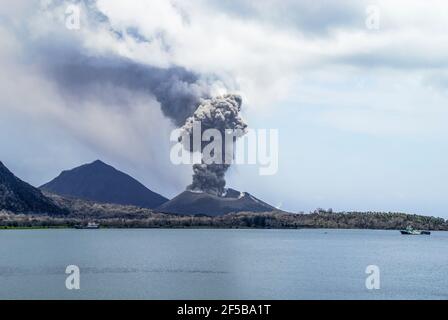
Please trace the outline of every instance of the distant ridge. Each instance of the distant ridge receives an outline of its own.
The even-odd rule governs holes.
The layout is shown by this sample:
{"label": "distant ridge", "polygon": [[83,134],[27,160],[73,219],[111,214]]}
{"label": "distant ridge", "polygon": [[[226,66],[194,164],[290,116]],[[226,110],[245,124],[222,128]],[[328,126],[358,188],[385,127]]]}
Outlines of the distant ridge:
{"label": "distant ridge", "polygon": [[53,203],[53,201],[44,196],[42,192],[38,189],[21,180],[8,170],[4,164],[0,161],[0,210],[7,210],[15,213],[38,214],[63,214],[67,213],[66,210],[60,208]]}
{"label": "distant ridge", "polygon": [[200,215],[216,216],[229,213],[246,212],[265,212],[280,211],[246,192],[240,192],[233,189],[227,189],[227,193],[224,197],[220,197],[203,192],[185,191],[180,194],[171,200],[165,203],[155,210],[165,213],[187,215]]}
{"label": "distant ridge", "polygon": [[150,190],[135,179],[128,175],[99,160],[92,162],[67,171],[64,171],[56,178],[40,187],[41,190],[63,196],[67,196],[71,197],[103,203],[110,203],[124,205],[131,205],[146,208],[155,208],[165,203],[168,199]]}

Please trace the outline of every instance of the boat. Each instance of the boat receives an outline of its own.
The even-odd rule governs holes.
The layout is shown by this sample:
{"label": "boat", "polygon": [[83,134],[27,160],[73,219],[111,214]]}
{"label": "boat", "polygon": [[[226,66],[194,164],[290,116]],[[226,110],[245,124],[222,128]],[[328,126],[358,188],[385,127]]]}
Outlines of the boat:
{"label": "boat", "polygon": [[100,227],[100,225],[94,222],[90,222],[86,225],[75,225],[75,228],[78,229],[99,229]]}
{"label": "boat", "polygon": [[404,230],[400,230],[401,234],[404,235],[429,235],[431,234],[430,231],[418,230],[415,229],[410,226],[409,226]]}

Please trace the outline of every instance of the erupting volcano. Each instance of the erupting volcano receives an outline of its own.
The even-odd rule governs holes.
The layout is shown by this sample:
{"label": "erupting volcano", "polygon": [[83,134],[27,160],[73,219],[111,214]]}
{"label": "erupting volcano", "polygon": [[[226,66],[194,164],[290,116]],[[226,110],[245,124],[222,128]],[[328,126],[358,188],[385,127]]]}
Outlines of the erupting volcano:
{"label": "erupting volcano", "polygon": [[[227,94],[209,99],[203,99],[192,116],[188,118],[181,129],[182,133],[179,140],[188,152],[200,152],[202,156],[201,163],[193,164],[193,181],[184,192],[157,208],[158,211],[177,214],[201,214],[213,216],[234,212],[268,212],[277,209],[247,193],[225,188],[226,184],[225,175],[231,164],[234,152],[234,142],[246,133],[247,125],[240,115],[242,99],[238,94]],[[196,123],[200,124],[201,135],[209,129],[213,129],[221,137],[228,137],[230,132],[231,139],[220,139],[220,147],[213,149],[210,155],[206,158],[206,139],[202,139],[198,146],[192,143]]]}
{"label": "erupting volcano", "polygon": [[[226,136],[226,132],[230,131],[235,134],[232,140],[225,143],[233,143],[236,139],[245,134],[247,125],[239,115],[241,110],[242,100],[239,95],[231,94],[227,94],[211,99],[204,99],[192,116],[187,119],[185,125],[181,128],[185,135],[190,139],[193,133],[194,123],[198,122],[201,126],[202,133],[209,129],[213,129],[218,130],[222,137]],[[225,174],[231,164],[225,160],[226,146],[221,140],[221,150],[215,150],[218,154],[212,155],[217,161],[212,163],[208,163],[202,159],[202,163],[193,165],[193,183],[186,189],[193,191],[203,191],[213,195],[220,196],[224,194],[226,185]],[[206,144],[202,140],[201,150],[194,150],[194,145],[191,143],[189,147],[191,152],[198,151],[202,153]]]}

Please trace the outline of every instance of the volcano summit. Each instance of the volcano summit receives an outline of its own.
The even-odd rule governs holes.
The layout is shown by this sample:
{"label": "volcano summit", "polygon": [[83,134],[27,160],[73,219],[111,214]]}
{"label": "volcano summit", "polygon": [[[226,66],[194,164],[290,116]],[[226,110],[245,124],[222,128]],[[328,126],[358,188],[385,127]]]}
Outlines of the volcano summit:
{"label": "volcano summit", "polygon": [[277,210],[277,209],[258,199],[246,192],[242,192],[232,189],[226,189],[224,196],[219,196],[204,192],[186,190],[171,200],[159,206],[156,210],[165,213],[185,215],[201,215],[216,216],[234,212],[271,212]]}

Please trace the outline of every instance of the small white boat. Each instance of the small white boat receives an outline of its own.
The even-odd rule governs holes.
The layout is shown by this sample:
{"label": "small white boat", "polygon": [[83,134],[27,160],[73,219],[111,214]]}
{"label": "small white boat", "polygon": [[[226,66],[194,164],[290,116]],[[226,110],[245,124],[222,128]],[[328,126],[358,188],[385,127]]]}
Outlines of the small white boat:
{"label": "small white boat", "polygon": [[99,229],[100,225],[94,222],[89,222],[87,226],[86,225],[86,229]]}
{"label": "small white boat", "polygon": [[74,227],[77,229],[99,229],[100,227],[100,225],[94,222],[89,222],[86,226],[78,225]]}

